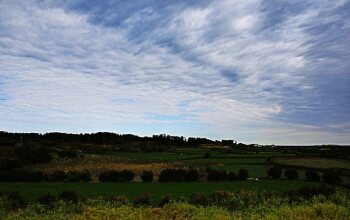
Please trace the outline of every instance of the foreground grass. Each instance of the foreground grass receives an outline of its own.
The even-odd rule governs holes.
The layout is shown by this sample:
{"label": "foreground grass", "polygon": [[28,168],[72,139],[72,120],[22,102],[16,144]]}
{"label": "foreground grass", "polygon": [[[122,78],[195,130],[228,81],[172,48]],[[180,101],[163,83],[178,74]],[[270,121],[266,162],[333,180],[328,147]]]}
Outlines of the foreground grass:
{"label": "foreground grass", "polygon": [[159,220],[166,219],[256,219],[298,219],[302,220],[321,219],[350,219],[350,204],[347,196],[338,193],[330,198],[322,196],[315,196],[310,200],[306,200],[296,203],[288,203],[287,199],[279,198],[271,198],[256,205],[252,206],[247,206],[234,209],[226,208],[210,205],[205,207],[192,205],[187,203],[171,203],[163,207],[136,207],[129,205],[122,205],[107,203],[100,199],[90,200],[76,205],[70,203],[60,202],[51,209],[42,205],[36,204],[31,205],[23,209],[13,211],[9,211],[0,207],[0,218],[3,219],[141,219],[155,219]]}
{"label": "foreground grass", "polygon": [[32,202],[42,195],[48,193],[56,195],[65,190],[74,190],[81,196],[104,196],[114,194],[118,194],[127,196],[131,200],[142,192],[147,192],[151,193],[151,202],[157,202],[164,194],[170,194],[176,197],[180,197],[182,196],[187,198],[194,193],[200,193],[208,196],[214,192],[220,190],[233,192],[242,189],[257,191],[283,191],[300,188],[306,185],[316,185],[319,183],[313,183],[300,180],[264,180],[260,181],[254,181],[218,182],[204,182],[182,183],[161,183],[157,182],[149,183],[136,182],[128,183],[51,183],[47,182],[35,183],[24,183],[17,182],[13,183],[7,182],[0,182],[0,191],[18,191],[24,198],[28,202]]}

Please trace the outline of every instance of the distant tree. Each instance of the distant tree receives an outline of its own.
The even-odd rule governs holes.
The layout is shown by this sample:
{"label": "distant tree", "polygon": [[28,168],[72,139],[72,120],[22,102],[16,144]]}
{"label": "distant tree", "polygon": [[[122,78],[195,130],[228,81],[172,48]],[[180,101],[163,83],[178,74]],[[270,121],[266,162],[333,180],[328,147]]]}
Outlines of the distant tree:
{"label": "distant tree", "polygon": [[292,180],[293,179],[297,179],[299,176],[297,171],[293,169],[286,169],[284,174],[287,178]]}
{"label": "distant tree", "polygon": [[247,180],[248,176],[249,178],[248,170],[244,169],[240,169],[238,173],[238,179],[241,180]]}
{"label": "distant tree", "polygon": [[280,178],[282,173],[282,169],[279,167],[273,167],[269,169],[267,173],[269,177],[273,178],[271,179],[276,179]]}
{"label": "distant tree", "polygon": [[305,174],[305,179],[309,181],[314,181],[319,182],[320,180],[320,176],[317,172],[313,171],[306,171]]}
{"label": "distant tree", "polygon": [[153,180],[153,172],[151,171],[143,171],[141,175],[141,178],[143,182],[152,182]]}
{"label": "distant tree", "polygon": [[227,175],[227,180],[231,181],[235,181],[239,179],[238,178],[237,174],[233,172],[229,172]]}

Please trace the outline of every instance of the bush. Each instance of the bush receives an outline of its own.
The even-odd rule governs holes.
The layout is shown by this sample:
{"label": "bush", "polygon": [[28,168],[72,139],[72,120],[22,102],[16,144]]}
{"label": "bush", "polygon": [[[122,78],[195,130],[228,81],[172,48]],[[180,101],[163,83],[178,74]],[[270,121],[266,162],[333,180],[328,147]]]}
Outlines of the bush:
{"label": "bush", "polygon": [[133,204],[136,206],[145,205],[149,205],[150,203],[150,193],[146,192],[144,192],[142,193],[135,198]]}
{"label": "bush", "polygon": [[217,205],[224,204],[227,202],[232,195],[232,193],[224,191],[217,191],[212,194],[212,199],[213,203]]}
{"label": "bush", "polygon": [[276,179],[280,178],[282,173],[282,169],[279,167],[273,167],[269,169],[267,173],[269,177],[273,178],[271,179]]}
{"label": "bush", "polygon": [[83,172],[77,171],[69,171],[67,174],[67,181],[72,182],[90,182],[92,179],[90,173],[87,171],[81,171]]}
{"label": "bush", "polygon": [[297,171],[293,169],[287,169],[284,174],[287,178],[291,180],[293,179],[297,179],[299,176]]}
{"label": "bush", "polygon": [[248,170],[244,169],[240,169],[238,173],[238,179],[241,180],[247,180],[248,176],[249,178]]}
{"label": "bush", "polygon": [[76,192],[74,191],[64,191],[59,194],[58,199],[61,200],[68,202],[78,203],[79,199],[79,198]]}
{"label": "bush", "polygon": [[187,171],[183,169],[164,169],[166,170],[162,170],[159,176],[158,182],[182,182],[186,181],[186,177]]}
{"label": "bush", "polygon": [[73,159],[78,157],[76,156],[78,156],[76,152],[72,151],[61,151],[59,152],[58,153],[59,159]]}
{"label": "bush", "polygon": [[54,206],[55,201],[56,203],[56,198],[55,196],[48,193],[49,194],[46,194],[42,196],[37,199],[37,202],[43,205],[45,205],[51,208],[55,207]]}
{"label": "bush", "polygon": [[210,158],[210,153],[208,152],[204,154],[203,157],[203,158],[207,158],[205,159]]}
{"label": "bush", "polygon": [[23,208],[27,205],[26,204],[23,198],[18,192],[14,191],[15,192],[7,192],[2,195],[4,197],[5,201],[1,204],[3,209],[8,210],[9,210],[13,211],[18,209]]}
{"label": "bush", "polygon": [[162,196],[158,205],[159,207],[163,207],[165,205],[170,203],[174,201],[174,198],[170,195],[164,195],[166,196]]}
{"label": "bush", "polygon": [[335,193],[335,189],[333,187],[325,186],[327,185],[322,185],[320,186],[305,186],[297,190],[293,190],[287,191],[284,193],[291,201],[299,201],[303,198],[309,199],[315,196],[321,195],[328,196],[329,196]]}
{"label": "bush", "polygon": [[31,172],[24,170],[12,170],[10,171],[4,171],[0,172],[0,181],[17,182],[37,182],[44,181],[46,178],[47,177],[43,174],[44,173],[39,171],[35,172]]}
{"label": "bush", "polygon": [[305,174],[305,179],[309,181],[315,181],[319,182],[320,180],[320,176],[317,172],[313,171],[306,171]]}
{"label": "bush", "polygon": [[192,194],[190,198],[190,202],[191,204],[200,205],[205,205],[207,204],[207,200],[205,196],[202,194],[194,193],[196,194]]}
{"label": "bush", "polygon": [[342,181],[337,173],[333,171],[328,171],[324,173],[323,172],[322,179],[323,181],[328,184],[337,184],[342,182]]}
{"label": "bush", "polygon": [[212,170],[208,172],[207,176],[207,180],[210,181],[222,181],[226,180],[226,171],[220,170]]}
{"label": "bush", "polygon": [[49,181],[58,182],[62,182],[66,180],[67,178],[67,176],[65,172],[61,170],[56,170],[58,171],[55,171],[51,174],[48,176]]}
{"label": "bush", "polygon": [[227,175],[227,180],[231,181],[235,181],[239,179],[238,178],[237,174],[233,172],[229,172]]}
{"label": "bush", "polygon": [[7,171],[18,168],[22,168],[23,165],[22,164],[19,160],[9,159],[4,159],[0,160],[0,171]]}
{"label": "bush", "polygon": [[110,202],[114,204],[121,205],[127,205],[129,202],[128,198],[126,196],[120,195],[111,195],[113,196],[106,197],[105,200],[106,201]]}
{"label": "bush", "polygon": [[108,170],[110,171],[106,171],[100,174],[98,179],[99,179],[100,182],[127,182],[132,180],[133,179],[135,174],[133,172],[129,170],[118,171],[112,170]]}
{"label": "bush", "polygon": [[185,179],[187,182],[191,182],[198,181],[199,179],[199,171],[197,169],[189,168],[191,169],[187,170],[186,174]]}
{"label": "bush", "polygon": [[17,157],[22,161],[26,163],[36,164],[47,163],[51,162],[51,161],[53,158],[48,149],[44,147],[34,148],[27,147],[23,147],[18,149],[17,148],[16,153]]}
{"label": "bush", "polygon": [[143,171],[141,175],[141,178],[143,182],[152,182],[153,180],[153,172],[151,171]]}

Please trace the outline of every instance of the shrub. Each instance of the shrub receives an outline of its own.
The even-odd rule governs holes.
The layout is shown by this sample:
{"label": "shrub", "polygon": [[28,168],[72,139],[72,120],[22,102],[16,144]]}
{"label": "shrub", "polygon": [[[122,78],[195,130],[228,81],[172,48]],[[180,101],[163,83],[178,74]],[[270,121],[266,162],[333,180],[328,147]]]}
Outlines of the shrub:
{"label": "shrub", "polygon": [[199,171],[197,169],[189,168],[191,169],[187,170],[186,174],[185,179],[187,182],[191,182],[198,181],[199,179]]}
{"label": "shrub", "polygon": [[202,194],[194,193],[196,194],[192,194],[190,198],[190,202],[191,204],[200,205],[205,205],[207,204],[207,200],[205,196]]}
{"label": "shrub", "polygon": [[210,153],[208,152],[204,154],[203,157],[203,158],[207,158],[205,159],[210,158]]}
{"label": "shrub", "polygon": [[69,202],[78,203],[79,199],[79,198],[76,192],[74,191],[64,191],[59,194],[58,199],[61,200]]}
{"label": "shrub", "polygon": [[313,171],[306,171],[305,174],[305,179],[309,181],[315,181],[319,182],[320,180],[320,176],[317,172]]}
{"label": "shrub", "polygon": [[55,201],[56,203],[56,198],[55,196],[48,193],[49,194],[46,194],[42,196],[37,199],[37,202],[43,205],[45,205],[51,208],[55,207],[54,206]]}
{"label": "shrub", "polygon": [[59,152],[58,153],[59,159],[73,159],[78,157],[76,156],[78,156],[76,152],[72,151],[61,151]]}
{"label": "shrub", "polygon": [[90,173],[87,171],[81,171],[83,172],[77,171],[69,171],[67,174],[67,181],[72,182],[90,182],[92,179]]}
{"label": "shrub", "polygon": [[24,147],[17,149],[16,154],[18,158],[22,161],[26,163],[38,164],[45,163],[49,163],[53,158],[48,149],[44,147],[34,148],[27,147]]}
{"label": "shrub", "polygon": [[150,193],[146,192],[144,192],[142,193],[135,198],[133,204],[137,206],[144,205],[149,205],[150,201],[149,202],[150,198]]}
{"label": "shrub", "polygon": [[158,205],[159,207],[163,207],[165,205],[170,203],[174,201],[174,199],[171,195],[167,194],[169,195],[162,196]]}
{"label": "shrub", "polygon": [[102,182],[126,182],[131,181],[134,177],[135,174],[131,171],[129,170],[117,171],[113,170],[109,170],[104,172],[99,175],[99,181]]}
{"label": "shrub", "polygon": [[212,199],[213,203],[218,205],[222,204],[225,204],[227,201],[232,195],[232,193],[224,191],[217,191],[212,194]]}
{"label": "shrub", "polygon": [[280,178],[282,173],[282,169],[279,167],[273,167],[269,169],[267,173],[269,177],[273,178],[271,179],[276,179]]}
{"label": "shrub", "polygon": [[61,170],[56,170],[58,171],[55,171],[51,174],[48,176],[49,181],[58,182],[62,182],[66,180],[67,178],[67,176],[65,172]]}
{"label": "shrub", "polygon": [[240,169],[238,173],[238,179],[241,180],[247,180],[248,176],[249,178],[248,170],[244,169]]}
{"label": "shrub", "polygon": [[334,184],[341,183],[342,181],[337,173],[333,171],[328,171],[324,173],[323,172],[322,179],[323,181],[328,184]]}
{"label": "shrub", "polygon": [[284,174],[287,178],[292,180],[293,179],[297,179],[299,176],[297,171],[293,169],[286,169]]}
{"label": "shrub", "polygon": [[5,200],[1,205],[2,205],[2,209],[3,208],[6,210],[11,210],[13,211],[22,208],[26,206],[26,204],[23,198],[18,192],[14,191],[15,192],[9,192],[3,193],[3,196]]}
{"label": "shrub", "polygon": [[22,182],[37,182],[44,181],[46,178],[43,172],[36,171],[38,172],[31,172],[24,170],[12,170],[10,171],[4,171],[0,172],[0,181],[4,181],[15,182],[15,181]]}
{"label": "shrub", "polygon": [[305,186],[297,190],[293,190],[287,191],[284,193],[289,199],[293,201],[298,201],[302,199],[300,198],[311,198],[315,196],[320,195],[329,196],[335,193],[335,189],[333,187],[325,186],[327,185],[323,185],[319,186]]}
{"label": "shrub", "polygon": [[208,172],[207,176],[207,180],[210,181],[222,181],[226,180],[226,171],[220,170],[212,170]]}
{"label": "shrub", "polygon": [[22,168],[23,165],[22,164],[19,160],[9,159],[4,159],[0,160],[0,171],[7,171],[18,168]]}
{"label": "shrub", "polygon": [[151,171],[143,171],[141,175],[141,178],[143,182],[152,182],[153,180],[153,172]]}
{"label": "shrub", "polygon": [[158,182],[184,182],[186,179],[186,170],[182,169],[164,169],[166,170],[162,170],[159,176]]}
{"label": "shrub", "polygon": [[125,205],[129,203],[129,201],[127,197],[122,195],[111,195],[113,196],[106,197],[105,200],[106,201],[110,202],[114,204],[121,205]]}
{"label": "shrub", "polygon": [[227,180],[231,181],[235,181],[239,179],[238,178],[237,174],[233,172],[229,172],[227,175]]}

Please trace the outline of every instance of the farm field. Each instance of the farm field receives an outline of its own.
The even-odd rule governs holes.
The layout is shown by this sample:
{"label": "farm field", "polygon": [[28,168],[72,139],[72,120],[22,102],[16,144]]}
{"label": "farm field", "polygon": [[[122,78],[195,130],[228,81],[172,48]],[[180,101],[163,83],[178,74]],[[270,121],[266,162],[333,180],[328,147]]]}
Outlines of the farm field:
{"label": "farm field", "polygon": [[350,169],[350,161],[348,160],[336,159],[325,158],[311,157],[277,157],[272,159],[275,164],[278,164],[292,166],[304,167],[315,168],[323,169],[336,168]]}
{"label": "farm field", "polygon": [[302,180],[263,180],[261,181],[246,181],[224,182],[204,182],[182,183],[161,183],[157,182],[149,183],[138,183],[134,182],[128,183],[49,183],[45,182],[37,183],[30,183],[18,182],[14,183],[6,182],[0,182],[0,191],[17,191],[24,197],[26,201],[31,202],[35,201],[41,195],[48,193],[56,195],[65,190],[73,190],[82,196],[107,196],[115,194],[124,195],[128,197],[130,201],[142,192],[147,192],[151,193],[151,202],[157,202],[163,195],[170,194],[175,197],[179,197],[182,196],[187,198],[194,193],[200,193],[209,196],[216,191],[229,191],[233,192],[243,189],[261,192],[262,191],[283,191],[300,188],[307,185],[319,185],[319,183],[309,182]]}

